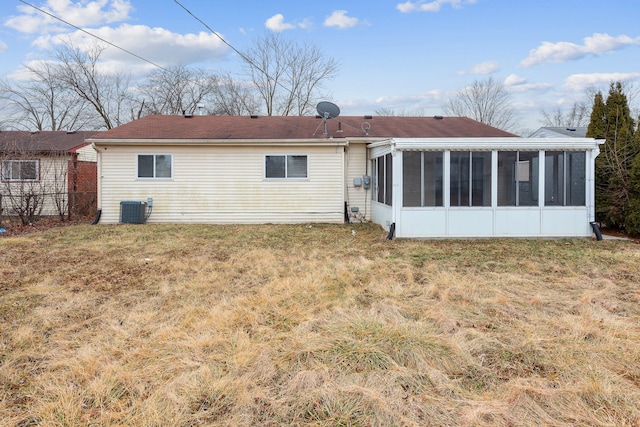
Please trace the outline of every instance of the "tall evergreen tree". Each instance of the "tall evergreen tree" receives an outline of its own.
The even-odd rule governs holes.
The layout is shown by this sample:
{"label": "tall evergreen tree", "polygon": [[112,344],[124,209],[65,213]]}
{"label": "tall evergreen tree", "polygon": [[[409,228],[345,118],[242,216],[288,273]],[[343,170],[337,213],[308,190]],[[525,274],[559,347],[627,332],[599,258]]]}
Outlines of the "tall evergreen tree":
{"label": "tall evergreen tree", "polygon": [[589,124],[588,125],[586,136],[590,138],[603,139],[605,138],[606,119],[606,114],[605,112],[606,108],[602,92],[598,91],[594,97],[594,101]]}
{"label": "tall evergreen tree", "polygon": [[636,236],[640,236],[640,116],[638,119],[638,127],[636,130],[634,141],[634,145],[637,153],[634,159],[630,173],[630,180],[629,193],[630,199],[626,209],[625,226],[626,231],[631,234]]}
{"label": "tall evergreen tree", "polygon": [[627,98],[624,92],[622,82],[611,83],[606,103],[602,103],[602,93],[596,94],[587,136],[600,139],[604,137],[605,143],[601,148],[601,152],[596,161],[596,218],[607,226],[624,229],[625,225],[625,209],[629,206],[630,196],[629,192],[630,180],[630,173],[634,158],[638,152],[634,144],[635,124],[630,114]]}

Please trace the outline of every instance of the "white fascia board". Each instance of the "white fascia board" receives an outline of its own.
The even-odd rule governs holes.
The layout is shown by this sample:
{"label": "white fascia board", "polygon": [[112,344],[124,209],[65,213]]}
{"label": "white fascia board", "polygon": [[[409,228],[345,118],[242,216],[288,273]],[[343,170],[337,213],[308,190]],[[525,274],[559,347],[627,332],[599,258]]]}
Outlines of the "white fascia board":
{"label": "white fascia board", "polygon": [[409,151],[441,150],[462,151],[488,151],[492,150],[507,151],[519,150],[524,151],[536,151],[540,150],[555,151],[572,151],[595,150],[602,141],[591,138],[576,138],[572,137],[554,138],[529,138],[507,137],[505,138],[395,138],[391,143],[396,150]]}
{"label": "white fascia board", "polygon": [[140,145],[151,146],[169,146],[173,145],[186,146],[274,146],[344,146],[348,145],[348,141],[344,139],[326,138],[328,139],[300,139],[296,140],[266,139],[226,139],[222,140],[200,139],[87,139],[95,146],[136,146]]}

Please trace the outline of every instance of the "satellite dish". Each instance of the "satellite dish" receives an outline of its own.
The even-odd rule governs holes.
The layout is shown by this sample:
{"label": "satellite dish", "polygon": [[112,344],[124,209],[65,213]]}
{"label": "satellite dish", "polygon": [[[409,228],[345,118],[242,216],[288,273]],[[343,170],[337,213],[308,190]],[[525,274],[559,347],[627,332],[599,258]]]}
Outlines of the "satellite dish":
{"label": "satellite dish", "polygon": [[338,106],[330,102],[326,101],[322,101],[317,104],[317,112],[325,119],[332,119],[338,117],[340,114],[340,110]]}
{"label": "satellite dish", "polygon": [[327,119],[332,119],[338,117],[340,113],[340,110],[338,106],[330,102],[326,101],[322,101],[317,104],[317,111],[322,118],[323,118],[324,128],[323,134],[326,135],[327,133],[327,125],[326,123]]}

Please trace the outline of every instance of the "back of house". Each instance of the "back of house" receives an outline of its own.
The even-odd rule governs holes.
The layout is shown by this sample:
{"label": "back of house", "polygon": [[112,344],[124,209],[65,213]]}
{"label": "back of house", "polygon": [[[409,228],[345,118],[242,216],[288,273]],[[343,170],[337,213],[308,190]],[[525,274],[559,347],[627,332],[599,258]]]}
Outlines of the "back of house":
{"label": "back of house", "polygon": [[372,221],[402,237],[556,236],[589,236],[593,210],[593,161],[599,152],[596,140],[584,138],[522,138],[464,117],[397,117],[349,116],[328,119],[324,117],[196,116],[156,116],[149,116],[89,138],[98,153],[98,205],[103,223],[135,222],[174,223],[292,223]]}

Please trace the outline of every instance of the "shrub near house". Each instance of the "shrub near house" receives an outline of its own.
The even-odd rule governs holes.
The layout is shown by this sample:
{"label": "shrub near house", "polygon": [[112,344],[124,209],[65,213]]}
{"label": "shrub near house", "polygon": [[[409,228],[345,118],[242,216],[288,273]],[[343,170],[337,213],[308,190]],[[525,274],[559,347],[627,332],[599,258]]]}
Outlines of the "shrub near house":
{"label": "shrub near house", "polygon": [[47,131],[39,132],[1,131],[0,136],[0,158],[1,162],[0,203],[3,215],[18,217],[23,224],[37,222],[41,216],[55,216],[62,220],[68,219],[73,215],[90,215],[94,212],[97,188],[97,172],[95,150],[84,140],[96,132],[77,132]]}

